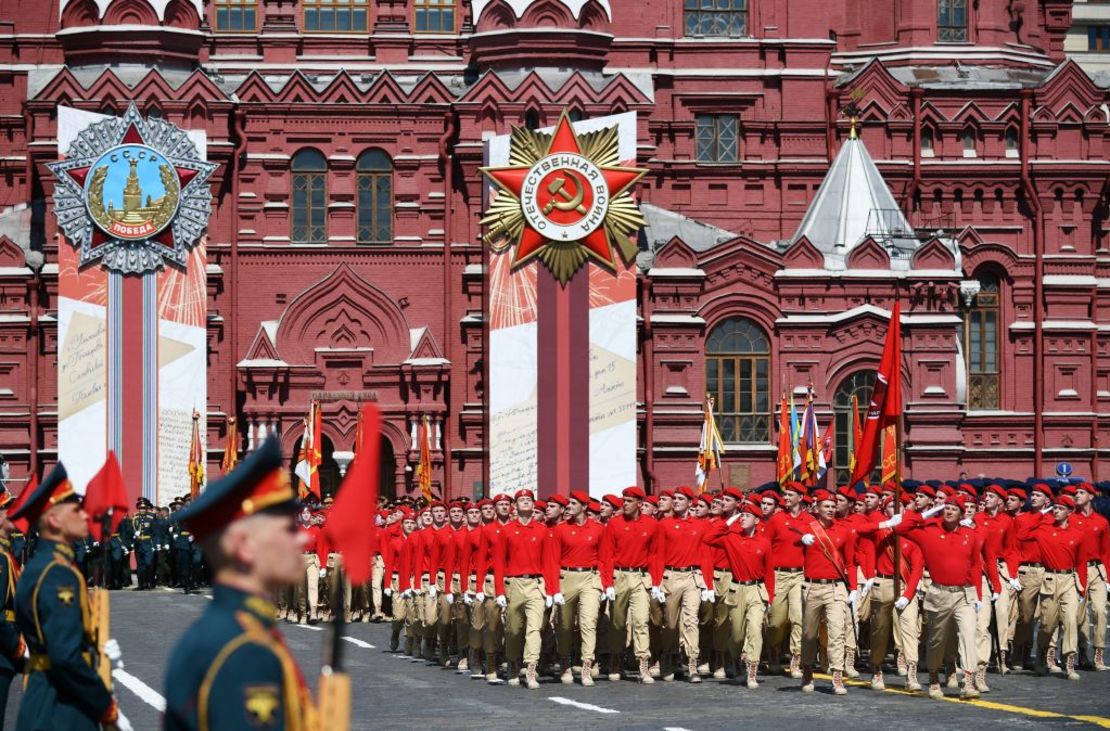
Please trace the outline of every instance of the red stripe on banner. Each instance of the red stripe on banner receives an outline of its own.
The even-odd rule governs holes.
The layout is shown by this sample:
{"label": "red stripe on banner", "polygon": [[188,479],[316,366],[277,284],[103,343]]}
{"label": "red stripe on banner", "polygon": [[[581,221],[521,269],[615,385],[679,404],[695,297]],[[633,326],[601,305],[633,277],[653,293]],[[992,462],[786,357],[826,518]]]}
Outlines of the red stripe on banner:
{"label": "red stripe on banner", "polygon": [[567,495],[571,489],[589,492],[590,420],[590,362],[589,353],[590,281],[588,269],[594,265],[587,263],[569,283],[570,297],[569,323],[571,328],[569,355],[570,381],[570,410],[568,463],[570,469],[569,482],[560,484],[560,491]]}
{"label": "red stripe on banner", "polygon": [[143,312],[145,301],[142,275],[123,275],[121,288],[122,331],[119,335],[121,344],[121,372],[119,381],[121,393],[109,395],[119,400],[121,408],[121,466],[128,499],[128,505],[133,505],[142,492],[143,476],[144,424],[144,410],[143,343],[144,337]]}
{"label": "red stripe on banner", "polygon": [[537,486],[540,496],[546,496],[555,492],[558,479],[557,470],[558,459],[556,442],[558,429],[557,400],[557,355],[558,351],[557,330],[558,315],[557,304],[559,284],[545,267],[537,264],[537,292],[536,296],[537,328]]}
{"label": "red stripe on banner", "polygon": [[569,436],[571,424],[571,399],[580,395],[571,392],[571,335],[572,331],[571,314],[571,294],[569,285],[556,287],[556,393],[556,481],[548,494],[567,493],[571,470],[571,456]]}

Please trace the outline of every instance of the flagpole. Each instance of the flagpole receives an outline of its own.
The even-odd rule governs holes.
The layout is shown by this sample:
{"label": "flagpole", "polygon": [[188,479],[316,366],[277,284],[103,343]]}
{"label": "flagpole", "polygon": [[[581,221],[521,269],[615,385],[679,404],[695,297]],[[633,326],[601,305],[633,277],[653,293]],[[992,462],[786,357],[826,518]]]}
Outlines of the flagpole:
{"label": "flagpole", "polygon": [[[895,423],[895,455],[894,508],[896,515],[902,512],[901,492],[902,482],[902,430],[904,411],[900,408]],[[901,594],[901,555],[900,542],[896,531],[892,531],[893,547],[893,583],[894,597],[896,601]],[[895,368],[901,368],[901,362],[895,362]],[[896,289],[896,303],[900,298]],[[901,343],[897,343],[901,354]],[[894,624],[898,623],[897,616]],[[900,313],[900,307],[896,308]]]}

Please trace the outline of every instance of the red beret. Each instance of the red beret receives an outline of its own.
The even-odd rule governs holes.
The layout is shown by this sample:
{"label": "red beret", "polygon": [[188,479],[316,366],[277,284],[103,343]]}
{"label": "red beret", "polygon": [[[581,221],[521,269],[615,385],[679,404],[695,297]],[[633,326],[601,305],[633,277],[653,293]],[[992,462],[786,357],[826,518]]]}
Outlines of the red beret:
{"label": "red beret", "polygon": [[913,494],[905,491],[901,492],[901,502],[904,506],[910,504],[913,500]]}
{"label": "red beret", "polygon": [[748,500],[742,501],[738,507],[738,512],[745,512],[750,513],[758,517],[762,515],[761,507],[756,502]]}
{"label": "red beret", "polygon": [[659,500],[659,496],[654,495],[650,495],[645,498],[645,502],[646,502],[658,508]]}
{"label": "red beret", "polygon": [[565,508],[568,502],[567,497],[559,494],[556,494],[551,496],[548,500],[549,503],[555,503]]}
{"label": "red beret", "polygon": [[1089,493],[1091,496],[1096,497],[1097,495],[1097,491],[1094,485],[1086,482],[1081,482],[1076,487],[1077,492],[1081,490]]}
{"label": "red beret", "polygon": [[820,502],[835,499],[832,493],[822,489],[816,489],[812,494],[812,499],[816,502]]}
{"label": "red beret", "polygon": [[1016,497],[1024,502],[1028,496],[1026,492],[1023,488],[1012,488],[1008,490],[1008,497]]}
{"label": "red beret", "polygon": [[494,498],[494,504],[503,502],[513,503],[513,497],[507,493],[503,493]]}
{"label": "red beret", "polygon": [[699,502],[704,503],[707,507],[711,507],[711,501],[709,497],[704,494],[696,496],[692,501],[692,504]]}
{"label": "red beret", "polygon": [[534,501],[535,497],[533,490],[526,488],[519,490],[515,492],[514,496],[514,500],[524,497],[532,498]]}
{"label": "red beret", "polygon": [[761,493],[759,498],[762,500],[771,500],[781,507],[785,504],[782,495],[777,492],[768,490]]}
{"label": "red beret", "polygon": [[956,505],[962,509],[965,508],[969,504],[973,504],[974,500],[966,494],[961,493],[952,497],[950,502]]}
{"label": "red beret", "polygon": [[973,498],[977,498],[978,496],[977,492],[974,486],[968,483],[959,483],[958,490],[963,492]]}
{"label": "red beret", "polygon": [[482,508],[480,507],[490,506],[494,504],[490,498],[486,497],[479,500],[476,504],[477,507]]}
{"label": "red beret", "polygon": [[697,493],[689,486],[683,486],[676,488],[675,495],[682,495],[686,497],[691,500],[695,499],[697,497]]}
{"label": "red beret", "polygon": [[865,494],[868,493],[874,494],[878,496],[882,496],[884,492],[894,492],[895,488],[894,484],[889,482],[882,485],[882,486],[875,484],[868,485],[865,489]]}
{"label": "red beret", "polygon": [[956,496],[957,490],[949,485],[945,485],[937,490],[937,495],[942,494],[949,498]]}
{"label": "red beret", "polygon": [[569,498],[578,502],[584,506],[588,506],[591,500],[590,496],[585,491],[574,491],[570,493]]}
{"label": "red beret", "polygon": [[612,494],[608,494],[603,496],[602,500],[607,503],[611,505],[615,509],[620,509],[623,504],[622,498]]}
{"label": "red beret", "polygon": [[673,498],[676,492],[672,489],[664,489],[657,495],[661,498],[664,497],[668,497]]}
{"label": "red beret", "polygon": [[645,493],[643,489],[637,486],[632,486],[622,489],[622,496],[626,498],[630,498],[642,500],[645,498]]}
{"label": "red beret", "polygon": [[397,510],[401,515],[403,520],[409,520],[413,519],[413,512],[410,507],[404,506],[400,506]]}
{"label": "red beret", "polygon": [[1061,495],[1069,495],[1074,497],[1077,492],[1077,488],[1073,485],[1069,485],[1062,488],[1060,492]]}
{"label": "red beret", "polygon": [[734,487],[729,487],[724,489],[721,496],[731,497],[739,501],[743,501],[745,498],[744,494],[738,489]]}
{"label": "red beret", "polygon": [[599,501],[591,499],[587,506],[587,512],[600,513],[601,509],[601,504]]}
{"label": "red beret", "polygon": [[1075,499],[1070,495],[1060,495],[1055,501],[1055,505],[1062,505],[1069,508],[1074,509],[1076,506]]}
{"label": "red beret", "polygon": [[443,501],[439,500],[434,500],[427,505],[428,509],[430,509],[438,507],[445,508],[447,507]]}
{"label": "red beret", "polygon": [[853,501],[857,498],[858,494],[853,488],[847,486],[843,486],[837,490],[837,494],[844,497],[850,501]]}
{"label": "red beret", "polygon": [[933,487],[926,485],[922,485],[916,489],[915,494],[918,493],[922,494],[930,498],[935,498],[937,495],[937,491]]}
{"label": "red beret", "polygon": [[534,500],[534,508],[541,511],[545,510],[547,506],[547,502],[541,499]]}
{"label": "red beret", "polygon": [[815,501],[814,497],[810,494],[806,494],[801,497],[801,502],[806,505],[813,505]]}
{"label": "red beret", "polygon": [[1053,493],[1051,487],[1044,483],[1036,483],[1031,489],[1029,493],[1040,492],[1050,499],[1053,497]]}
{"label": "red beret", "polygon": [[793,491],[801,495],[805,495],[807,492],[806,487],[802,483],[795,481],[788,481],[783,486],[783,491]]}
{"label": "red beret", "polygon": [[992,493],[998,496],[1004,500],[1008,495],[1006,489],[1000,485],[996,484],[990,484],[984,494],[988,493]]}

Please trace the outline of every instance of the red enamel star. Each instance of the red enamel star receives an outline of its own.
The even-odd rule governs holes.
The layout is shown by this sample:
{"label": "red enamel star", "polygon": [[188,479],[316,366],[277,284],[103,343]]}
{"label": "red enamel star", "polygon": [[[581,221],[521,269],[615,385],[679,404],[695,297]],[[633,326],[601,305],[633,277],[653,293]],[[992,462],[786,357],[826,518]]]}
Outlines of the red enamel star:
{"label": "red enamel star", "polygon": [[[571,220],[563,221],[557,236],[538,231],[528,220],[527,215],[514,255],[513,268],[523,264],[539,254],[551,243],[563,244],[573,242],[584,248],[588,256],[612,269],[616,265],[612,244],[604,221],[598,222],[595,213],[604,206],[603,218],[607,213],[607,204],[630,188],[647,171],[640,169],[615,166],[583,165],[584,172],[573,168],[540,170],[540,165],[547,159],[560,154],[568,154],[582,158],[582,148],[565,111],[561,116],[547,147],[534,165],[485,168],[481,171],[501,189],[511,194],[525,206],[533,205],[547,215],[555,208]],[[604,182],[604,197],[596,190],[601,186],[591,175],[600,175]],[[576,227],[585,233],[576,239],[567,231]],[[601,200],[591,211],[587,206]]]}

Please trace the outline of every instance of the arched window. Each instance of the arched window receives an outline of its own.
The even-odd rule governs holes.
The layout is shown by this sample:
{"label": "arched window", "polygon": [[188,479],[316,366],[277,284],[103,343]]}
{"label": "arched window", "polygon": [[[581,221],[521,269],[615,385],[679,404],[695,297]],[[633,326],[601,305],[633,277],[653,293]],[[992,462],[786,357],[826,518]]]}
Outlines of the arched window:
{"label": "arched window", "polygon": [[361,243],[388,243],[392,241],[392,221],[393,209],[392,186],[392,161],[386,153],[377,149],[372,149],[363,153],[357,161],[358,215],[357,240]]}
{"label": "arched window", "polygon": [[292,231],[291,240],[295,243],[326,243],[326,180],[327,164],[323,154],[317,150],[309,148],[298,152],[292,159]]}
{"label": "arched window", "polygon": [[921,131],[920,144],[922,157],[935,157],[935,139],[932,127],[923,127]]}
{"label": "arched window", "polygon": [[961,136],[963,151],[963,157],[977,157],[977,142],[975,128],[968,126],[963,129]]}
{"label": "arched window", "polygon": [[528,109],[525,115],[525,128],[534,131],[540,127],[540,116],[538,111],[534,109]]}
{"label": "arched window", "polygon": [[968,0],[938,0],[937,11],[937,38],[939,42],[968,42]]}
{"label": "arched window", "polygon": [[1019,157],[1018,142],[1018,132],[1016,128],[1011,126],[1006,129],[1004,133],[1004,137],[1005,157]]}
{"label": "arched window", "polygon": [[[833,404],[835,419],[835,457],[836,481],[838,485],[844,484],[851,478],[850,460],[856,449],[853,428],[852,409],[854,404],[858,411],[861,430],[865,427],[866,414],[876,379],[876,372],[872,370],[860,370],[843,379],[836,391]],[[879,478],[877,468],[872,478]]]}
{"label": "arched window", "polygon": [[737,317],[725,320],[712,330],[706,342],[706,358],[707,392],[715,398],[716,418],[723,441],[733,443],[767,443],[770,438],[769,376],[770,366],[770,349],[768,337],[756,323],[746,318]]}
{"label": "arched window", "polygon": [[978,276],[979,290],[965,314],[965,350],[968,372],[968,408],[972,410],[1000,409],[1000,352],[999,331],[1000,309],[1000,283],[998,278],[991,274]]}

